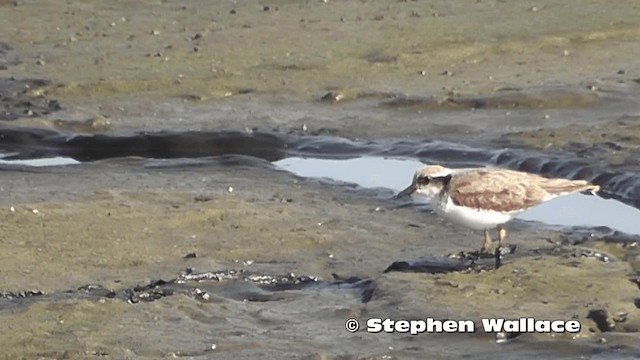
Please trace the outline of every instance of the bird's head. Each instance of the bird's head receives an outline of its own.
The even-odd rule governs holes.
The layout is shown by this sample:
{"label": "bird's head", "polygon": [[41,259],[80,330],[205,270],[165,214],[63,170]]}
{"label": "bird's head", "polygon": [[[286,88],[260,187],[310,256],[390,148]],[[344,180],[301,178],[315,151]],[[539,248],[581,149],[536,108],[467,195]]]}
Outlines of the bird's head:
{"label": "bird's head", "polygon": [[432,198],[439,193],[446,186],[447,186],[451,178],[451,169],[448,169],[439,165],[427,165],[417,170],[414,175],[412,183],[408,187],[397,194],[394,198],[398,198],[411,195],[411,194],[416,193],[427,196],[428,198]]}

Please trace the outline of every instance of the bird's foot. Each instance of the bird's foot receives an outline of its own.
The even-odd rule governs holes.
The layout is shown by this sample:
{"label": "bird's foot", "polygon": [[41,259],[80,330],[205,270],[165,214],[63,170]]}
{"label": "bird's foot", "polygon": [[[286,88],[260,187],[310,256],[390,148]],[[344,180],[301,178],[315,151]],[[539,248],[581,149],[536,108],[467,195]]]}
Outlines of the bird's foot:
{"label": "bird's foot", "polygon": [[493,252],[491,252],[481,249],[482,250],[468,251],[461,251],[454,253],[446,254],[447,258],[453,259],[464,260],[468,260],[489,259],[495,256]]}
{"label": "bird's foot", "polygon": [[494,256],[495,260],[495,264],[494,268],[497,269],[502,265],[502,261],[504,256],[507,255],[514,253],[517,247],[516,245],[512,244],[513,245],[504,246],[500,246],[495,249]]}

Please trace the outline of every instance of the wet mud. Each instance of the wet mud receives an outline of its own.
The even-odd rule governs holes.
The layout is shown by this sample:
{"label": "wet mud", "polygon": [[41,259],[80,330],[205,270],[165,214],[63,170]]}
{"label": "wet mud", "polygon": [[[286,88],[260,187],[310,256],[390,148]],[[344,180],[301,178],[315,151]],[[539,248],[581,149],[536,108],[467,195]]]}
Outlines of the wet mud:
{"label": "wet mud", "polygon": [[[100,352],[112,356],[166,356],[172,353],[210,355],[213,343],[219,356],[237,356],[238,348],[268,340],[277,343],[271,352],[286,356],[292,337],[307,354],[323,353],[336,331],[343,335],[344,319],[376,316],[479,320],[482,316],[577,318],[584,327],[577,336],[554,340],[584,343],[570,352],[574,355],[592,351],[605,352],[610,343],[627,344],[617,334],[637,332],[637,302],[640,292],[637,281],[637,239],[603,229],[552,230],[520,222],[511,224],[511,242],[518,245],[516,252],[505,256],[497,270],[491,258],[483,259],[482,267],[467,266],[469,262],[446,258],[447,254],[475,249],[482,235],[448,225],[429,213],[398,204],[374,190],[357,190],[296,177],[252,157],[229,156],[219,158],[180,160],[121,158],[40,170],[27,174],[22,171],[3,171],[4,189],[12,189],[11,201],[3,200],[2,246],[7,258],[22,258],[20,265],[3,269],[2,315],[6,322],[19,324],[3,340],[8,347],[19,345],[22,331],[34,332],[36,327],[64,333],[79,327],[88,330],[81,343],[56,345],[56,337],[29,342],[36,347],[67,349],[73,357]],[[413,337],[378,340],[369,353],[389,354],[389,346],[397,356],[414,356],[441,341],[440,335],[428,334],[417,344]],[[448,344],[472,344],[474,353],[495,353],[495,334],[449,337]],[[513,354],[527,354],[526,345],[549,341],[545,335],[527,334],[510,339],[524,347]],[[319,325],[326,341],[312,345],[296,335],[310,331]],[[105,319],[146,319],[127,325],[129,339],[119,337],[117,323]],[[170,332],[172,339],[159,347],[147,338],[152,323],[157,337]],[[424,265],[420,257],[431,259],[429,272],[420,267],[397,269],[397,263]],[[255,187],[255,177],[271,183],[270,187]],[[599,337],[614,334],[606,345],[598,345]],[[372,346],[366,338],[355,334],[353,340]],[[605,328],[598,324],[604,316],[611,325]],[[55,264],[62,261],[68,265],[59,270]],[[141,191],[138,184],[145,184],[151,190]],[[107,177],[112,190],[104,190]],[[96,322],[111,324],[98,329]],[[48,356],[58,356],[63,353],[52,351]],[[27,315],[31,321],[17,321]],[[465,266],[450,266],[454,261]]]}
{"label": "wet mud", "polygon": [[[453,225],[435,215],[428,204],[393,199],[393,190],[296,176],[271,163],[291,156],[339,159],[367,156],[407,158],[454,167],[495,166],[589,181],[602,185],[600,195],[640,208],[638,100],[640,89],[637,7],[598,2],[534,5],[495,1],[446,2],[238,2],[213,6],[208,2],[138,4],[129,2],[72,3],[54,2],[0,1],[0,95],[0,151],[4,160],[65,156],[82,163],[44,168],[4,162],[0,166],[0,254],[0,346],[3,358],[292,358],[327,359],[462,358],[493,359],[586,358],[615,359],[640,355],[640,237],[604,227],[561,227],[516,219],[508,224],[510,253],[476,256],[482,234]],[[483,317],[579,320],[582,329],[576,333],[370,334],[365,329],[366,319],[370,318],[468,320],[479,326]],[[348,318],[360,320],[360,330],[351,334],[344,327]]]}
{"label": "wet mud", "polygon": [[18,80],[14,78],[0,78],[0,120],[14,120],[27,117],[40,117],[51,113],[61,109],[59,101],[46,99],[38,95],[42,87],[50,84],[49,80],[39,79],[26,79]]}

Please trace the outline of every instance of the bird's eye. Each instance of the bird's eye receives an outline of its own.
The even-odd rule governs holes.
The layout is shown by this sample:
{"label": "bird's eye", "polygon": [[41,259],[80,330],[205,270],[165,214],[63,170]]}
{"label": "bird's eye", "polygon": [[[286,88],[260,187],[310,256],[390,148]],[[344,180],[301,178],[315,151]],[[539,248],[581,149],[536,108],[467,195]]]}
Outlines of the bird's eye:
{"label": "bird's eye", "polygon": [[425,185],[429,184],[430,180],[431,182],[431,177],[429,176],[420,176],[419,178],[418,176],[417,182],[418,184]]}

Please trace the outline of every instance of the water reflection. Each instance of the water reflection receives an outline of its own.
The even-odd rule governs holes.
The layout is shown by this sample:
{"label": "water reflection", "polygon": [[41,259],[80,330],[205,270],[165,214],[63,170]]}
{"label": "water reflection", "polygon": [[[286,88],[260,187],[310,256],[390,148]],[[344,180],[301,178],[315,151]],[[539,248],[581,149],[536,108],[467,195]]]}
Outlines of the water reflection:
{"label": "water reflection", "polygon": [[80,162],[68,157],[58,157],[44,158],[21,160],[4,160],[0,155],[0,164],[16,165],[20,165],[37,167],[52,166],[73,165],[80,164]]}

